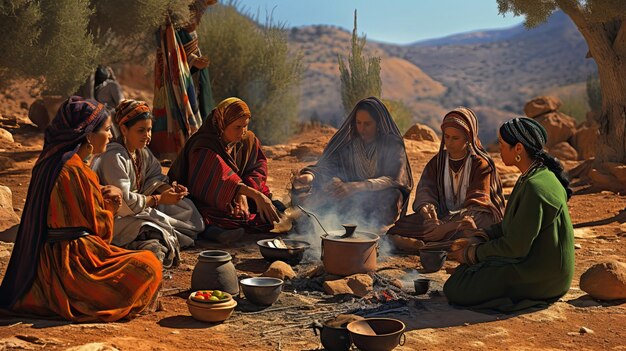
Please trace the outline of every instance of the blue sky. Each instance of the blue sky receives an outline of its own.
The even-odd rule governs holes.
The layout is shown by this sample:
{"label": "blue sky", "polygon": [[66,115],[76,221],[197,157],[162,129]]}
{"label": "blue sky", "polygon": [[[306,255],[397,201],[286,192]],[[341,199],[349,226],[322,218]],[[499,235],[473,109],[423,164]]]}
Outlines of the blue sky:
{"label": "blue sky", "polygon": [[476,30],[488,29],[507,28],[523,22],[523,17],[515,17],[509,13],[504,17],[498,13],[496,0],[331,0],[240,0],[238,4],[254,14],[259,13],[261,19],[265,19],[266,13],[273,11],[273,18],[290,26],[297,26],[319,24],[335,25],[352,30],[354,8],[358,10],[358,34],[365,33],[369,39],[402,44]]}

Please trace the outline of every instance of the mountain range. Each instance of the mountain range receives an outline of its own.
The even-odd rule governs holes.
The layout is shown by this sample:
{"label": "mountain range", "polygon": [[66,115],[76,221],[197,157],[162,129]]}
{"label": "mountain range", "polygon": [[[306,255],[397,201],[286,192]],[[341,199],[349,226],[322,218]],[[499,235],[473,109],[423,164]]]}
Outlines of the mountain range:
{"label": "mountain range", "polygon": [[[503,119],[521,114],[526,101],[535,96],[556,91],[570,91],[563,86],[579,86],[575,91],[581,92],[580,85],[598,69],[592,59],[586,59],[587,44],[568,16],[558,11],[541,25],[528,30],[522,25],[500,30],[478,31],[422,41],[407,45],[397,45],[367,40],[365,55],[381,57],[382,98],[403,102],[413,113],[413,121],[428,124],[436,130],[445,112],[459,105],[470,107],[477,112],[481,129],[480,137],[489,141],[495,139],[496,129]],[[300,115],[302,120],[313,119],[337,126],[345,117],[341,104],[338,56],[346,58],[349,52],[351,32],[335,26],[305,26],[290,28],[289,39],[291,49],[301,54],[306,68],[302,79]],[[575,99],[586,99],[582,94]]]}

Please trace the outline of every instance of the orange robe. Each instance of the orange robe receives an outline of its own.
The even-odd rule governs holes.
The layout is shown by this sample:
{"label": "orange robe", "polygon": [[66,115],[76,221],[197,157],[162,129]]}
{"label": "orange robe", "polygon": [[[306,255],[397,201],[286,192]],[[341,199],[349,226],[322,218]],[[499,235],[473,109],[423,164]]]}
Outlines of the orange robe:
{"label": "orange robe", "polygon": [[148,251],[130,251],[110,245],[113,231],[113,214],[105,208],[97,175],[75,154],[62,168],[51,194],[48,212],[48,228],[87,227],[94,235],[85,236],[72,240],[64,240],[53,243],[46,242],[42,249],[37,269],[36,277],[30,289],[12,308],[15,312],[48,316],[59,315],[65,319],[79,322],[96,321],[115,321],[142,311],[156,299],[162,277],[162,267],[155,255]]}

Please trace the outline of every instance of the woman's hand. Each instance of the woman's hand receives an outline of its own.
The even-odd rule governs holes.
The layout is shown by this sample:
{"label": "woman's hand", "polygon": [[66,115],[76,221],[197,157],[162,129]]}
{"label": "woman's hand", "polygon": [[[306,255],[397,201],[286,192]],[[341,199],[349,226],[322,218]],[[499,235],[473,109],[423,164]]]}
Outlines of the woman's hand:
{"label": "woman's hand", "polygon": [[301,192],[309,191],[311,188],[313,181],[314,177],[313,174],[309,173],[303,173],[293,178],[292,186],[294,191]]}
{"label": "woman's hand", "polygon": [[179,193],[174,190],[174,188],[170,188],[160,194],[159,203],[159,204],[172,205],[177,203],[185,197],[186,193]]}
{"label": "woman's hand", "polygon": [[276,209],[269,198],[262,193],[246,185],[241,183],[238,189],[237,195],[243,195],[247,197],[252,199],[255,203],[257,208],[257,213],[265,222],[270,223],[279,222],[279,217]]}
{"label": "woman's hand", "polygon": [[247,220],[249,219],[249,209],[248,200],[246,196],[242,194],[236,195],[232,205],[230,207],[230,215],[235,218],[241,218]]}
{"label": "woman's hand", "polygon": [[188,189],[184,186],[180,184],[179,184],[175,181],[173,181],[171,186],[174,191],[179,194],[181,194],[184,196],[190,195],[189,194]]}
{"label": "woman's hand", "polygon": [[[473,236],[468,238],[462,238],[455,240],[452,244],[448,253],[448,258],[456,261],[462,264],[472,264],[476,263],[476,255],[475,246],[485,241],[481,238]],[[475,248],[472,251],[472,246]]]}
{"label": "woman's hand", "polygon": [[105,204],[105,208],[115,214],[119,209],[122,203],[122,192],[119,188],[112,185],[106,185],[101,187],[101,191]]}
{"label": "woman's hand", "polygon": [[420,214],[424,220],[428,220],[430,219],[434,220],[438,220],[437,211],[435,207],[435,205],[429,203],[422,206],[419,211]]}

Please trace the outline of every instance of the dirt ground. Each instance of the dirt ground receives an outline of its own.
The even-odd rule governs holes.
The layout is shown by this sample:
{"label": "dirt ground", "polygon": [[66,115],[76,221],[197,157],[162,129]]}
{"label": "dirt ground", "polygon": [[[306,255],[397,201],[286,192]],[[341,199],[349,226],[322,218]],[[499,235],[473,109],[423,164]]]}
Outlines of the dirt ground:
{"label": "dirt ground", "polygon": [[[339,312],[346,303],[320,294],[297,290],[288,284],[277,303],[267,309],[259,309],[242,300],[231,318],[219,325],[196,321],[190,316],[185,303],[197,254],[205,248],[220,248],[232,253],[239,276],[258,275],[270,265],[262,259],[255,242],[270,235],[251,235],[232,248],[200,241],[195,249],[184,251],[182,265],[168,272],[164,284],[161,311],[129,321],[103,324],[74,324],[58,321],[0,316],[0,350],[62,350],[95,342],[91,350],[107,350],[113,347],[122,350],[321,350],[320,341],[306,325],[316,319],[324,319]],[[591,192],[579,186],[578,191],[568,204],[576,230],[576,273],[570,292],[559,301],[548,308],[510,315],[490,315],[452,308],[440,292],[447,275],[444,270],[428,275],[435,282],[430,294],[416,299],[406,307],[381,316],[401,319],[407,324],[406,343],[397,350],[440,349],[470,350],[475,349],[548,350],[565,349],[588,350],[626,350],[626,305],[623,301],[608,303],[596,302],[578,288],[578,278],[592,264],[613,259],[622,260],[626,257],[626,196],[607,192]],[[31,169],[43,144],[43,134],[29,124],[19,123],[16,128],[6,127],[15,137],[15,144],[0,146],[0,155],[16,160],[16,167],[0,172],[0,184],[8,186],[13,192],[13,204],[19,216],[25,200]],[[291,171],[307,164],[292,156],[278,156],[269,159],[269,185],[277,198],[285,198]],[[407,272],[419,267],[419,258],[414,255],[398,254],[379,258],[379,272],[400,277]],[[432,152],[410,152],[410,160],[416,181]],[[314,130],[291,140],[297,144],[312,139]],[[4,273],[9,256],[0,256],[0,277]],[[312,262],[294,267],[298,274],[316,264]],[[14,229],[0,234],[0,240],[9,240]],[[447,262],[445,267],[453,267],[455,263]]]}

